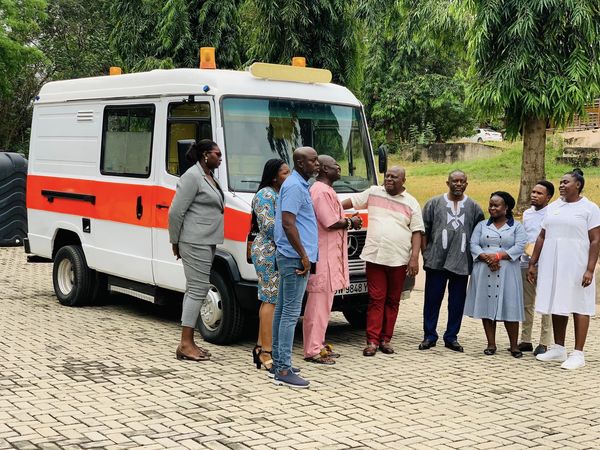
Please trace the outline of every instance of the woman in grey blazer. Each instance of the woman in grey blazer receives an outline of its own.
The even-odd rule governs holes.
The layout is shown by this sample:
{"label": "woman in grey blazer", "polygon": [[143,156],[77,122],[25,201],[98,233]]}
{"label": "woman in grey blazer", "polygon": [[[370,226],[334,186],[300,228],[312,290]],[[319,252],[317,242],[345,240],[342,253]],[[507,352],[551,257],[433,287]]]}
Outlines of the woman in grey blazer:
{"label": "woman in grey blazer", "polygon": [[194,332],[202,303],[205,299],[210,286],[210,272],[217,244],[224,243],[224,195],[212,172],[221,164],[221,151],[215,142],[205,139],[191,146],[188,155],[196,162],[180,178],[177,184],[176,192],[169,211],[169,233],[174,255],[182,260],[186,281],[186,289],[183,300],[181,341],[176,350],[177,359],[196,361],[210,360],[210,353],[194,343]]}

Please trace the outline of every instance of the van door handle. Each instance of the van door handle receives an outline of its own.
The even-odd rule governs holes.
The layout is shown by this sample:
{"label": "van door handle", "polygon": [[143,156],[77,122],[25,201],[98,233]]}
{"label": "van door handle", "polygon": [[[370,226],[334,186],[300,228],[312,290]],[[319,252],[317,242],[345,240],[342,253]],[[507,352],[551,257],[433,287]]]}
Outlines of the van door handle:
{"label": "van door handle", "polygon": [[169,207],[169,205],[163,204],[156,204],[156,208],[161,209],[168,209]]}
{"label": "van door handle", "polygon": [[137,198],[136,211],[136,216],[138,220],[140,220],[143,214],[142,196],[138,196]]}

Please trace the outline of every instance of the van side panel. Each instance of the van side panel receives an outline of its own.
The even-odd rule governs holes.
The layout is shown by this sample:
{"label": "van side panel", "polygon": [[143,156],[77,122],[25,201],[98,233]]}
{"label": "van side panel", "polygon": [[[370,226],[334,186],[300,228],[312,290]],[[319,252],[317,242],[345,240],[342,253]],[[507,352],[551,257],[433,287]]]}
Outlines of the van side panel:
{"label": "van side panel", "polygon": [[[34,112],[27,186],[27,199],[30,245],[32,253],[47,257],[52,257],[55,236],[60,228],[72,231],[78,235],[89,267],[104,273],[112,274],[146,283],[153,283],[152,268],[151,224],[154,219],[153,184],[152,176],[145,178],[135,178],[100,174],[100,165],[103,129],[104,103],[73,102],[54,105],[36,105]],[[155,107],[151,100],[148,105]]]}
{"label": "van side panel", "polygon": [[[53,215],[44,210],[38,209],[32,202],[33,197],[41,196],[42,187],[35,184],[35,177],[40,175],[58,177],[66,176],[91,177],[98,175],[97,164],[100,144],[101,122],[101,107],[97,104],[63,104],[57,105],[35,105],[33,113],[28,169],[27,192],[28,235],[32,253],[48,258],[52,257],[52,245],[58,224],[63,221],[69,223],[69,229],[81,236],[81,224],[75,224],[73,218],[63,215]],[[48,199],[42,199],[48,204]],[[86,110],[85,114],[78,113]]]}
{"label": "van side panel", "polygon": [[33,123],[35,123],[30,146],[29,173],[63,175],[67,172],[78,177],[87,177],[98,176],[98,159],[102,122],[101,118],[102,114],[101,105],[83,104],[69,105],[63,104],[48,106],[37,106],[34,111]]}

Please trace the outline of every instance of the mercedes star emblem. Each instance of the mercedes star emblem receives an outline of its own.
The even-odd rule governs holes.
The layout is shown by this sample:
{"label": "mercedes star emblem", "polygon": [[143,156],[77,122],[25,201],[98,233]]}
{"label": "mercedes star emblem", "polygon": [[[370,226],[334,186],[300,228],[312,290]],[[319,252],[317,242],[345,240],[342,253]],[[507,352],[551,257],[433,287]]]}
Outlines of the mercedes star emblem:
{"label": "mercedes star emblem", "polygon": [[348,256],[351,257],[356,256],[359,250],[359,243],[358,238],[354,235],[350,234],[348,237]]}

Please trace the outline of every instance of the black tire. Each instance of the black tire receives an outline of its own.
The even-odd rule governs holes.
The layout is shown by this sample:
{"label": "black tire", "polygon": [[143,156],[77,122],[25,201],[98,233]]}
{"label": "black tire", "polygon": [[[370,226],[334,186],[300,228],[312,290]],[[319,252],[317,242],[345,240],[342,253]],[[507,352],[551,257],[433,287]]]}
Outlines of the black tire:
{"label": "black tire", "polygon": [[230,286],[226,282],[223,276],[213,269],[211,273],[210,281],[212,285],[201,311],[198,319],[197,328],[204,339],[208,342],[221,345],[235,342],[241,335],[244,329],[245,317]]}
{"label": "black tire", "polygon": [[343,309],[342,313],[351,326],[358,329],[362,329],[366,328],[367,305],[361,305],[354,308]]}
{"label": "black tire", "polygon": [[82,249],[79,245],[67,245],[59,249],[54,259],[53,270],[53,281],[54,289],[60,303],[66,306],[80,306],[92,303],[95,286],[95,272],[88,267],[84,253]]}

